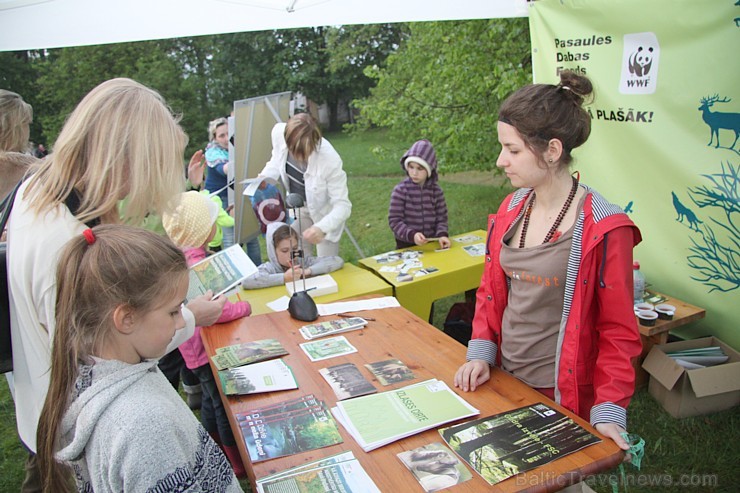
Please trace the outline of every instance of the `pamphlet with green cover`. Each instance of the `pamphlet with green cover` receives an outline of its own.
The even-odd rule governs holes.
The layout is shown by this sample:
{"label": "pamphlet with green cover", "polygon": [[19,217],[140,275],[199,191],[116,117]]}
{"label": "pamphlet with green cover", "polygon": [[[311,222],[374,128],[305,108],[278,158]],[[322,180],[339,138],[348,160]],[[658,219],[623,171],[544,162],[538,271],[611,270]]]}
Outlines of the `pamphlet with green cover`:
{"label": "pamphlet with green cover", "polygon": [[239,282],[257,272],[257,268],[240,245],[236,244],[212,255],[191,266],[189,270],[189,285],[186,297],[188,301],[205,293],[210,290],[215,297],[228,291],[239,284]]}
{"label": "pamphlet with green cover", "polygon": [[323,459],[272,475],[258,479],[256,483],[258,493],[380,493],[380,491],[355,457],[352,452],[347,452]]}
{"label": "pamphlet with green cover", "polygon": [[479,414],[478,410],[471,406],[454,392],[442,381],[434,379],[391,391],[359,397],[345,401],[340,401],[332,411],[337,419],[357,441],[366,452],[392,442],[449,422]]}
{"label": "pamphlet with green cover", "polygon": [[218,370],[240,366],[265,360],[289,354],[277,339],[264,339],[218,348],[216,350],[216,354],[211,357]]}
{"label": "pamphlet with green cover", "polygon": [[344,336],[336,336],[329,338],[299,344],[310,360],[314,362],[334,357],[357,352],[356,348],[350,344]]}
{"label": "pamphlet with green cover", "polygon": [[440,434],[450,447],[491,485],[518,474],[555,460],[601,440],[566,416],[544,404],[540,403],[438,430]]}

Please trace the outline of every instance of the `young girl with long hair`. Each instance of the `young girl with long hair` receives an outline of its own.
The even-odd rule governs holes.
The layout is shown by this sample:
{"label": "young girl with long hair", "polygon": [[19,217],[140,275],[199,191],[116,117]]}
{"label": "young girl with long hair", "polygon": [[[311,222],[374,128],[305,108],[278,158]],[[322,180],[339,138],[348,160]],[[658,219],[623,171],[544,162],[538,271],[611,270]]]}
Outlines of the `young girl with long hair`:
{"label": "young girl with long hair", "polygon": [[174,491],[242,491],[226,458],[158,368],[157,363],[177,331],[186,326],[180,310],[188,288],[187,264],[183,253],[167,239],[150,231],[125,225],[101,225],[73,237],[63,249],[57,269],[56,310],[56,331],[53,343],[50,384],[38,428],[38,460],[45,492],[70,491],[68,467],[72,468],[78,491],[111,492]]}
{"label": "young girl with long hair", "polygon": [[[7,229],[8,243],[7,250],[16,416],[19,437],[30,452],[26,467],[26,484],[31,491],[37,481],[35,464],[36,427],[49,384],[50,345],[55,331],[56,264],[63,245],[90,225],[124,223],[139,225],[146,218],[161,214],[173,198],[184,189],[183,154],[187,137],[163,99],[157,92],[130,79],[119,78],[103,82],[90,91],[69,115],[53,147],[53,152],[39,164],[34,174],[21,185],[16,196]],[[223,302],[204,297],[192,299],[183,312],[188,324],[179,341],[173,341],[172,350],[193,331],[196,319],[200,325],[211,325],[220,315]]]}

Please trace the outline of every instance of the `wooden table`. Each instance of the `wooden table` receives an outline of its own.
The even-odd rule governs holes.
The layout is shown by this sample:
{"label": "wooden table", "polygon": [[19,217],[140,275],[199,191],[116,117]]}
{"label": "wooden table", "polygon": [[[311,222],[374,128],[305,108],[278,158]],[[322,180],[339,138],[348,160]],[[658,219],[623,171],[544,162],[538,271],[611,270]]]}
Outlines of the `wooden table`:
{"label": "wooden table", "polygon": [[701,319],[705,317],[706,313],[705,309],[690,304],[678,299],[662,293],[653,292],[668,299],[657,304],[663,303],[672,305],[676,307],[676,311],[672,320],[657,319],[654,326],[646,326],[640,325],[640,320],[636,317],[641,336],[643,347],[642,353],[634,366],[636,370],[636,387],[641,387],[647,384],[649,379],[649,375],[642,367],[642,363],[652,347],[655,345],[664,344],[667,342],[669,331],[690,323]]}
{"label": "wooden table", "polygon": [[[477,230],[468,233],[452,236],[450,249],[442,251],[434,251],[440,247],[436,240],[426,245],[407,248],[396,251],[423,251],[421,260],[424,267],[436,267],[439,271],[420,277],[414,276],[413,280],[404,282],[397,281],[398,272],[380,272],[381,267],[395,264],[379,263],[374,256],[359,260],[360,266],[370,270],[393,286],[395,296],[400,304],[424,320],[429,320],[433,301],[465,291],[478,288],[483,271],[484,255],[472,256],[466,252],[465,247],[486,242],[486,230]],[[466,242],[454,241],[468,236],[475,236],[480,239]]]}
{"label": "wooden table", "polygon": [[[312,363],[297,345],[303,341],[297,329],[305,323],[290,318],[286,311],[251,317],[205,329],[201,332],[207,352],[211,356],[217,347],[266,338],[277,338],[290,353],[283,359],[292,368],[300,389],[247,396],[222,397],[253,488],[255,479],[281,470],[345,451],[351,451],[382,492],[422,491],[417,481],[395,455],[401,452],[442,440],[435,428],[366,453],[339,424],[344,443],[312,451],[252,464],[234,417],[236,413],[312,393],[332,407],[336,402],[335,394],[319,373],[318,369],[342,363],[353,362],[380,392],[432,378],[444,381],[468,402],[480,410],[480,418],[539,402],[554,406],[597,435],[590,425],[508,374],[497,369],[493,371],[491,380],[474,392],[464,393],[453,387],[454,374],[460,364],[465,361],[466,348],[403,307],[360,312],[374,318],[365,329],[344,333],[346,337],[360,352]],[[587,475],[610,469],[622,461],[623,453],[610,439],[601,442],[490,487],[476,472],[471,480],[445,490],[453,492],[471,492],[555,491]],[[416,379],[384,387],[364,368],[364,364],[391,358],[399,358],[415,373]],[[325,320],[335,317],[320,317]]]}
{"label": "wooden table", "polygon": [[[315,298],[316,303],[328,303],[342,299],[374,294],[386,296],[393,296],[393,287],[377,276],[366,270],[346,262],[342,269],[329,273],[337,283],[339,289],[338,292],[321,296]],[[266,304],[284,296],[289,296],[284,285],[271,287],[259,289],[239,289],[238,298],[249,302],[252,308],[252,315],[274,312]],[[236,295],[230,298],[236,300]]]}

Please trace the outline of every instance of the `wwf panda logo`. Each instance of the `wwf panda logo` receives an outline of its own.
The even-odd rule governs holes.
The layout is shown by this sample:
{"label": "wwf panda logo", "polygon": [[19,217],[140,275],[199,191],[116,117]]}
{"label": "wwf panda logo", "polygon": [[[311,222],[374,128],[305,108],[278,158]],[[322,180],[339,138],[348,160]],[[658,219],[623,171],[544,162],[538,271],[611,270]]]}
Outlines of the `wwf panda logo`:
{"label": "wwf panda logo", "polygon": [[640,77],[646,76],[649,73],[653,59],[653,47],[650,47],[644,50],[643,46],[639,46],[637,50],[630,55],[628,62],[628,66],[630,73]]}

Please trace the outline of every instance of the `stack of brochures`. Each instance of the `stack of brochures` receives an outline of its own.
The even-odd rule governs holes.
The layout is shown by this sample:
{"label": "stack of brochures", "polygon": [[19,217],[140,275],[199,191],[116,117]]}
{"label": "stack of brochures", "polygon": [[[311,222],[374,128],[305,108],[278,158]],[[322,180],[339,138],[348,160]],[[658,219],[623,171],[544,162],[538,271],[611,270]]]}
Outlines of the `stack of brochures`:
{"label": "stack of brochures", "polygon": [[367,321],[360,317],[351,317],[305,325],[299,328],[301,335],[308,340],[320,337],[336,334],[353,330],[359,329],[367,325]]}
{"label": "stack of brochures", "polygon": [[697,369],[720,364],[725,363],[729,358],[719,346],[712,347],[696,348],[678,351],[666,352],[665,354],[681,366],[688,369]]}
{"label": "stack of brochures", "polygon": [[333,493],[341,491],[351,493],[381,493],[351,451],[339,454],[260,478],[256,480],[257,492],[264,493],[306,492],[319,493]]}
{"label": "stack of brochures", "polygon": [[309,394],[235,415],[252,462],[257,462],[325,447],[343,442],[336,423],[324,402]]}
{"label": "stack of brochures", "polygon": [[279,356],[287,355],[288,353],[279,341],[275,339],[264,339],[218,348],[216,349],[216,353],[211,358],[218,370],[222,370],[230,368],[275,358]]}
{"label": "stack of brochures", "polygon": [[224,370],[218,372],[224,394],[229,395],[242,395],[299,388],[290,367],[286,365],[282,359],[277,359]]}
{"label": "stack of brochures", "polygon": [[345,401],[337,402],[337,406],[332,409],[332,413],[366,452],[370,451],[395,441],[427,430],[449,422],[479,414],[479,410],[471,406],[454,392],[442,381],[432,379],[391,391],[359,397]]}

